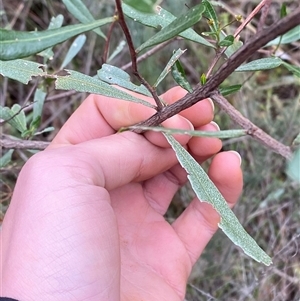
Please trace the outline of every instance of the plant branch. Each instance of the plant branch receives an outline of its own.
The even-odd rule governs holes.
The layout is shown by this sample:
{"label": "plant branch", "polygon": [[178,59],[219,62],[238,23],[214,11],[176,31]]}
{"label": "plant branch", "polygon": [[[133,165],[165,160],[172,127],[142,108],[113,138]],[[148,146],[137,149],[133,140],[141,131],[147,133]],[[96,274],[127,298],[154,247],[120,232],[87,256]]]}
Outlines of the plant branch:
{"label": "plant branch", "polygon": [[262,144],[266,146],[275,152],[288,159],[291,157],[292,153],[290,147],[284,145],[273,138],[261,129],[258,127],[245,117],[227,101],[228,100],[219,93],[217,92],[211,96],[212,99],[223,111],[227,113],[230,118],[237,124],[247,131],[247,134],[251,136],[256,140],[257,140]]}
{"label": "plant branch", "polygon": [[[234,34],[234,38],[237,38],[239,34],[247,25],[262,8],[266,5],[267,5],[270,0],[262,0],[257,6],[250,14],[242,23],[237,29]],[[207,78],[209,78],[210,74],[211,74],[213,69],[219,60],[225,52],[228,47],[225,47],[217,53],[206,75]]]}
{"label": "plant branch", "polygon": [[[262,0],[249,15],[244,21],[237,29],[234,35],[235,39],[240,33],[248,24],[261,9],[266,5],[268,5],[269,0]],[[262,26],[261,25],[257,31],[260,31],[262,28]],[[264,20],[261,19],[261,22],[264,22]],[[266,13],[268,11],[267,9]]]}
{"label": "plant branch", "polygon": [[[176,38],[174,39],[168,40],[152,48],[146,52],[142,55],[137,58],[137,63],[143,61],[155,53],[159,51],[166,46],[175,40]],[[129,62],[122,66],[121,69],[124,70],[128,69],[132,64],[133,63]]]}
{"label": "plant branch", "polygon": [[[187,108],[188,108],[200,101],[211,96],[218,87],[230,74],[246,60],[253,55],[253,53],[265,45],[270,41],[283,34],[300,24],[300,7],[289,15],[275,23],[271,26],[261,31],[250,39],[226,61],[214,75],[209,78],[204,86],[198,84],[193,92],[188,94],[184,97],[176,102],[164,108],[145,121],[138,124],[138,125],[149,126],[157,126],[167,119]],[[142,132],[141,130],[136,132]]]}
{"label": "plant branch", "polygon": [[49,144],[49,142],[41,141],[20,140],[15,140],[6,138],[1,138],[0,141],[0,147],[2,147],[8,149],[27,149],[44,150]]}
{"label": "plant branch", "polygon": [[110,26],[108,31],[107,38],[104,49],[104,52],[102,58],[102,62],[103,64],[106,63],[108,55],[110,42],[111,40],[112,33],[115,26],[116,22],[112,22]]}
{"label": "plant branch", "polygon": [[164,107],[163,103],[160,100],[157,94],[155,89],[146,81],[138,71],[137,60],[137,56],[129,30],[127,24],[126,25],[124,14],[122,8],[121,0],[115,0],[117,12],[118,12],[118,21],[123,31],[128,45],[131,58],[132,66],[132,71],[133,73],[139,80],[148,90],[152,95],[156,103],[157,107],[157,111],[161,111]]}

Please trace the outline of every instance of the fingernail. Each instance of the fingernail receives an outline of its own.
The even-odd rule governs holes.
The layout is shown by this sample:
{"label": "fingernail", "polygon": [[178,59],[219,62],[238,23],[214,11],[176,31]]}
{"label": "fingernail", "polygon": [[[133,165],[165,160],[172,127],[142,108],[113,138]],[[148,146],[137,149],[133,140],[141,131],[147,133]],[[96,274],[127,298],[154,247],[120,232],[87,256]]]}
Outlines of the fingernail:
{"label": "fingernail", "polygon": [[217,131],[220,131],[220,127],[219,126],[216,122],[212,121],[209,123],[215,127]]}
{"label": "fingernail", "polygon": [[190,129],[191,131],[194,130],[194,126],[191,121],[185,118],[188,122],[190,126]]}
{"label": "fingernail", "polygon": [[238,157],[240,162],[240,165],[241,167],[242,159],[240,155],[237,151],[228,151],[232,153],[233,153]]}
{"label": "fingernail", "polygon": [[211,98],[207,98],[210,102],[212,106],[213,110],[213,112],[215,108],[214,103]]}

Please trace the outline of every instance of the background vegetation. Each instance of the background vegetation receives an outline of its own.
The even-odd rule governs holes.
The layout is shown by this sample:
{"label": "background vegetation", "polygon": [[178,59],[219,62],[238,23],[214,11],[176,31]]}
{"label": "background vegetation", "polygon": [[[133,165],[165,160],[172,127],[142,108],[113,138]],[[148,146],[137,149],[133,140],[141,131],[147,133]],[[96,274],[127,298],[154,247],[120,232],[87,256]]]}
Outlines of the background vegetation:
{"label": "background vegetation", "polygon": [[[245,185],[243,195],[234,210],[242,224],[263,249],[273,258],[273,266],[267,267],[253,261],[242,252],[219,231],[206,249],[203,255],[195,267],[187,288],[186,301],[215,300],[262,300],[287,301],[300,300],[300,204],[299,185],[287,178],[285,171],[285,160],[248,137],[226,140],[223,145],[223,150],[232,149],[236,150],[242,155]],[[229,85],[243,83],[242,89],[228,98],[233,105],[245,116],[272,136],[286,145],[290,145],[299,132],[300,124],[299,112],[300,80],[285,69],[280,67],[269,71],[233,74],[226,80]],[[42,30],[48,27],[51,17],[60,14],[64,15],[64,25],[74,24],[79,22],[71,16],[61,1],[33,0],[24,1],[4,0],[0,5],[0,13],[1,27],[11,28],[17,30]],[[140,64],[140,72],[150,83],[154,83],[170,57],[173,50],[179,48],[188,49],[182,60],[191,83],[198,84],[200,75],[207,70],[209,64],[214,57],[214,51],[197,44],[176,40]],[[84,93],[57,91],[50,81],[48,88],[40,130],[52,125],[56,130],[34,137],[40,141],[50,141],[67,119],[86,97]],[[33,94],[40,81],[36,78],[27,85],[0,76],[0,105],[10,107],[16,103],[23,107],[27,115],[32,111]],[[103,40],[93,32],[89,32],[84,47],[67,67],[92,76],[100,69],[105,45]],[[9,203],[19,171],[28,158],[32,155],[32,151],[24,150],[16,150],[10,163],[1,169],[1,221]],[[231,20],[234,15],[240,14],[247,17],[259,1],[236,1],[217,1],[222,7],[217,7],[220,20]],[[176,196],[167,214],[167,218],[171,221],[184,210],[191,198],[192,191],[186,185]],[[113,1],[105,0],[84,0],[96,20],[114,14]],[[284,52],[284,58],[289,62],[300,67],[300,40],[286,46],[281,46],[279,50]],[[128,23],[136,45],[140,44],[155,31],[129,20]],[[58,70],[72,42],[71,40],[54,47],[54,57],[49,64],[50,70]],[[200,1],[165,0],[160,5],[177,15]],[[216,107],[215,120],[222,129],[236,128],[231,120]],[[110,63],[120,68],[130,61],[126,42],[124,48]],[[270,24],[278,18],[282,0],[277,0],[272,3],[266,23]],[[120,27],[116,27],[113,32],[110,53],[124,40]],[[259,19],[259,14],[247,29],[242,32],[241,39],[245,39],[255,32]],[[19,135],[7,124],[1,124],[2,137]],[[176,84],[170,75],[159,88],[161,93]],[[198,32],[207,31],[207,24],[203,20],[194,28]],[[287,9],[291,11],[300,4],[296,1],[287,1]],[[262,51],[254,54],[251,60],[264,57],[266,53]],[[234,23],[226,29],[228,34],[233,32],[239,24]],[[43,63],[43,59],[38,56],[37,61]],[[107,32],[108,26],[103,28],[103,32]]]}

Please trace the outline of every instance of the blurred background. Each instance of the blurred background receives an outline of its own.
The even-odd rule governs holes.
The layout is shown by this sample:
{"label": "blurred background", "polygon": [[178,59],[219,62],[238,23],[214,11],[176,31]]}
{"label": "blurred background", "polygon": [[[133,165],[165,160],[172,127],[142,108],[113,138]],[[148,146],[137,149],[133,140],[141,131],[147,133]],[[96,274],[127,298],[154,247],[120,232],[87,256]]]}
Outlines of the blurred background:
{"label": "blurred background", "polygon": [[[242,166],[244,173],[244,191],[234,211],[242,224],[263,249],[273,258],[273,266],[266,267],[249,258],[219,230],[196,265],[188,282],[186,301],[217,300],[300,301],[300,185],[288,179],[285,172],[286,164],[285,159],[269,150],[249,137],[233,138],[223,141],[223,150],[233,149],[241,154],[243,161]],[[226,98],[246,117],[273,137],[286,145],[291,145],[300,130],[300,80],[285,69],[280,67],[268,71],[234,73],[223,83],[227,85],[242,84],[242,89],[238,92],[230,95]],[[52,17],[62,13],[64,19],[63,25],[79,23],[67,10],[62,1],[36,0],[19,1],[15,0],[2,0],[0,4],[0,17],[1,27],[9,29],[30,31],[47,29]],[[172,55],[174,49],[187,49],[181,60],[191,84],[195,85],[199,82],[201,74],[206,72],[215,55],[214,49],[187,41],[175,40],[161,50],[139,64],[139,70],[149,83],[153,84]],[[53,82],[49,81],[46,86],[47,94],[39,130],[52,126],[55,130],[33,137],[41,143],[50,141],[72,113],[86,97],[85,93],[55,90]],[[93,32],[88,32],[86,41],[80,53],[65,67],[91,76],[95,76],[104,61],[105,41]],[[10,107],[19,103],[28,117],[31,113],[32,109],[33,94],[41,82],[41,78],[35,78],[27,85],[0,76],[0,105]],[[1,205],[0,222],[2,221],[10,200],[18,174],[25,162],[35,151],[23,149],[13,151],[12,160],[6,165],[1,167]],[[238,14],[246,18],[260,1],[213,1],[221,24],[227,24]],[[118,25],[112,31],[108,58],[119,45],[120,51],[109,63],[118,67],[124,67],[130,60],[124,37]],[[194,194],[187,184],[177,194],[166,215],[167,219],[171,222],[185,209]],[[114,2],[107,0],[85,0],[84,2],[96,20],[114,15]],[[57,73],[74,38],[54,47],[54,57],[47,64],[48,73]],[[128,19],[128,23],[135,45],[139,46],[153,34],[155,30]],[[300,67],[300,39],[290,44],[280,46],[278,50],[288,62],[296,66]],[[165,0],[158,4],[176,16],[200,2],[198,1]],[[282,0],[273,0],[265,24],[270,25],[279,18]],[[228,117],[216,107],[215,120],[222,129],[238,128]],[[244,41],[256,32],[259,23],[260,13],[241,34],[240,39]],[[20,137],[17,131],[6,123],[2,123],[0,128],[2,137]],[[176,84],[170,74],[161,84],[158,91],[162,93]],[[209,30],[207,23],[203,20],[193,28],[199,33]],[[250,60],[267,57],[269,53],[265,49],[253,54]],[[285,1],[289,12],[299,6],[299,1]],[[225,28],[226,34],[232,34],[240,24],[236,22]],[[43,63],[43,57],[35,56],[28,59]],[[110,25],[102,27],[103,32],[107,34]],[[2,155],[6,153],[8,149],[2,149]],[[130,68],[125,70],[130,73]]]}

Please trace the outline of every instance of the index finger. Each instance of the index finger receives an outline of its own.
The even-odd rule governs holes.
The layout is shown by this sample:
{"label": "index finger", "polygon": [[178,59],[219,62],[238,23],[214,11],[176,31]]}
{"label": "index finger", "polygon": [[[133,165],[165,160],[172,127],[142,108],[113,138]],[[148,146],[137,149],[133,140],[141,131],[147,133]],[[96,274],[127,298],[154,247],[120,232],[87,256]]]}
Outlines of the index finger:
{"label": "index finger", "polygon": [[[131,125],[146,119],[153,115],[156,111],[153,109],[139,104],[100,95],[90,94],[75,112],[70,117],[53,140],[50,146],[69,144],[77,144],[94,139],[104,137],[113,134],[122,126]],[[141,95],[137,95],[142,99],[151,102],[153,102],[151,98]]]}
{"label": "index finger", "polygon": [[[99,95],[91,94],[69,119],[51,143],[50,147],[53,146],[68,144],[78,144],[90,140],[107,136],[113,134],[122,127],[132,125],[145,120],[157,112],[153,109],[140,104]],[[164,126],[176,127],[190,129],[190,123],[186,120],[190,117],[192,123],[199,124],[204,124],[210,122],[213,117],[213,108],[209,102],[204,102],[200,109],[201,114],[199,113],[195,119],[195,110],[185,111],[164,122]],[[168,102],[173,102],[180,99],[186,93],[184,89],[179,87],[171,89],[162,95],[162,98]],[[131,95],[154,104],[154,99],[134,92],[130,92]],[[188,141],[182,135],[178,138],[183,145]],[[164,146],[160,139],[156,144],[159,146]],[[159,137],[158,132],[153,136]],[[152,139],[152,134],[150,141],[155,143]],[[185,118],[180,117],[181,115]]]}

